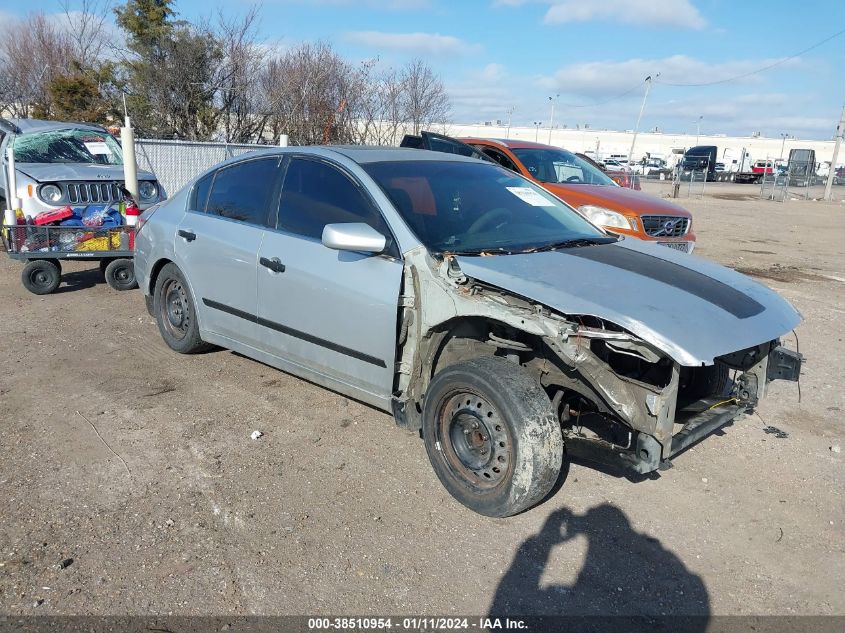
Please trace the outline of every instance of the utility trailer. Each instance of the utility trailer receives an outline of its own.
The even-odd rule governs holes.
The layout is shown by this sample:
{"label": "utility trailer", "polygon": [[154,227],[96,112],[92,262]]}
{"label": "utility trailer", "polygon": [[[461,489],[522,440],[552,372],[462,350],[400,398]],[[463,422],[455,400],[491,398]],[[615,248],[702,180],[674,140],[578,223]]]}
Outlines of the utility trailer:
{"label": "utility trailer", "polygon": [[135,227],[125,225],[117,227],[37,226],[31,224],[3,226],[3,243],[10,258],[25,262],[21,277],[23,286],[33,294],[42,295],[54,293],[61,283],[61,260],[97,261],[108,285],[116,290],[130,290],[138,287],[135,277],[133,256]]}

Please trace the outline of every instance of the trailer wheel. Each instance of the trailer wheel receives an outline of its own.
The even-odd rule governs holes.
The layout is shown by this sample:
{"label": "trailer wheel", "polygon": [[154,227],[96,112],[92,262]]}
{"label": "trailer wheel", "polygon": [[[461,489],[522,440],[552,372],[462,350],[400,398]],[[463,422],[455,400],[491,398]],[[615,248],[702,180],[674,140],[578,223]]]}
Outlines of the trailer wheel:
{"label": "trailer wheel", "polygon": [[60,284],[61,278],[61,273],[59,265],[54,261],[41,259],[39,260],[31,260],[25,266],[22,272],[22,283],[27,290],[37,295],[44,295],[52,293],[57,289]]}
{"label": "trailer wheel", "polygon": [[118,291],[129,290],[138,288],[134,270],[134,264],[132,260],[125,258],[119,258],[113,260],[107,264],[104,272],[106,281],[110,287]]}

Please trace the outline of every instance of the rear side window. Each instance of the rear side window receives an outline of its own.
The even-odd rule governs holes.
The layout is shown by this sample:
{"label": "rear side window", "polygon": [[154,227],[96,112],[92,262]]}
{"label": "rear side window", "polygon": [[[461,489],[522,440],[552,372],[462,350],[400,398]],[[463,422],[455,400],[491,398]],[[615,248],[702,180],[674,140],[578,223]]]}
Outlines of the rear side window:
{"label": "rear side window", "polygon": [[277,228],[292,233],[320,240],[325,225],[335,223],[366,223],[390,239],[391,234],[380,213],[352,180],[335,167],[319,161],[294,158],[288,167],[281,195]]}
{"label": "rear side window", "polygon": [[478,147],[483,153],[505,168],[518,173],[519,171],[514,163],[507,155],[492,148],[482,147]]}
{"label": "rear side window", "polygon": [[279,174],[279,159],[275,157],[242,162],[222,169],[217,172],[211,185],[206,208],[207,213],[246,223],[264,226],[273,226],[275,217],[272,208],[273,196]]}
{"label": "rear side window", "polygon": [[204,212],[205,210],[212,181],[214,176],[214,171],[201,179],[196,183],[192,192],[189,204],[189,209],[192,210]]}

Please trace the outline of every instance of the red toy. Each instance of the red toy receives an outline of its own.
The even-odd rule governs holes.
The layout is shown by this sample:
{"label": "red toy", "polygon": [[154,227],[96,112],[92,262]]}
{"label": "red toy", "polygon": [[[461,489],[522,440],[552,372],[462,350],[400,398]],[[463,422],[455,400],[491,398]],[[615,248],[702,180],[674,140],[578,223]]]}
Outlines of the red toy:
{"label": "red toy", "polygon": [[74,213],[72,207],[66,206],[58,209],[42,212],[35,216],[33,223],[40,226],[60,221],[69,217],[73,216]]}

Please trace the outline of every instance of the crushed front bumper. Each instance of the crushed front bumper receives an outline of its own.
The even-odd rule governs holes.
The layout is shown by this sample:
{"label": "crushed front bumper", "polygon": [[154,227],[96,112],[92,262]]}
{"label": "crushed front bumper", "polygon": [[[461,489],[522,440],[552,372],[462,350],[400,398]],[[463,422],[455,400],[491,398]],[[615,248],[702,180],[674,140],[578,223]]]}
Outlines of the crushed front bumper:
{"label": "crushed front bumper", "polygon": [[798,381],[803,359],[800,354],[779,345],[773,348],[765,358],[738,378],[734,390],[730,395],[705,398],[691,404],[676,412],[672,429],[663,444],[654,436],[641,432],[632,432],[630,446],[626,447],[595,441],[582,442],[577,438],[567,438],[567,450],[570,454],[594,461],[625,467],[636,473],[645,474],[657,470],[671,459],[717,430],[729,424],[742,414],[751,411],[765,392],[768,382],[775,380]]}

